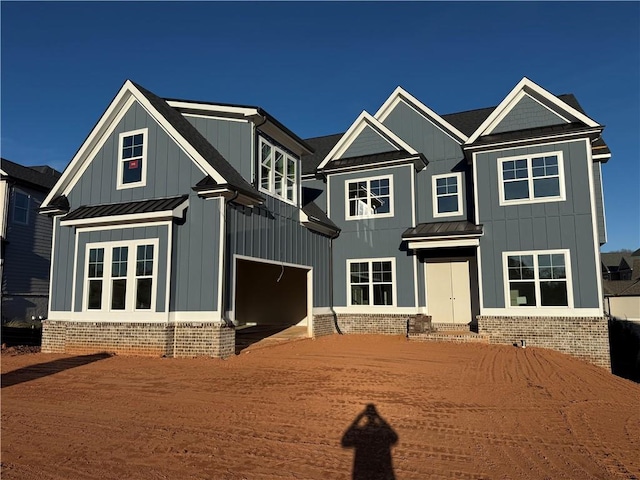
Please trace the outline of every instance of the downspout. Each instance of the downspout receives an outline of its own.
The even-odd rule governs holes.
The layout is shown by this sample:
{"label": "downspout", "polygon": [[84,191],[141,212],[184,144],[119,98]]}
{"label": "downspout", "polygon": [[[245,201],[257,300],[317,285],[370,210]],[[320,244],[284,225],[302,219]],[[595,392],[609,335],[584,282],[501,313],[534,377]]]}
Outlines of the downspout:
{"label": "downspout", "polygon": [[[2,282],[4,269],[4,260],[6,245],[7,224],[8,216],[10,193],[10,184],[5,178],[0,181],[0,204],[2,208],[0,215],[0,283]],[[0,287],[0,303],[2,300],[2,292]]]}
{"label": "downspout", "polygon": [[333,291],[334,287],[333,282],[333,241],[335,237],[330,237],[329,254],[330,254],[329,261],[329,268],[330,290],[330,310],[333,316],[335,328],[338,334],[343,335],[343,333],[339,327],[337,315],[334,309],[334,296]]}
{"label": "downspout", "polygon": [[239,191],[236,190],[233,197],[225,201],[224,210],[224,232],[223,243],[221,247],[223,250],[223,279],[221,287],[222,293],[221,319],[227,327],[232,328],[234,327],[233,323],[226,315],[228,303],[226,297],[227,274],[229,263],[227,249],[228,227],[228,216],[229,204],[235,201],[239,195]]}

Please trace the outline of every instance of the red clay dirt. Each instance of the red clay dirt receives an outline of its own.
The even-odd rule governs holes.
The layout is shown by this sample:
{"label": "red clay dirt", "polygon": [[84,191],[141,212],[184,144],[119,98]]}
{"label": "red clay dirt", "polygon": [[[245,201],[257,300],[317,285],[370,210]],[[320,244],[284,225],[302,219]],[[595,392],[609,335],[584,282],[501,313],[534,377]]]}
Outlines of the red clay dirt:
{"label": "red clay dirt", "polygon": [[[262,348],[250,349],[228,360],[32,354],[2,355],[2,479],[322,479],[377,478],[371,470],[395,475],[395,479],[638,479],[640,475],[640,386],[566,355],[542,349],[470,344],[465,345],[409,342],[400,337],[366,335],[303,340]],[[369,427],[363,419],[353,428],[349,427],[368,406]]]}

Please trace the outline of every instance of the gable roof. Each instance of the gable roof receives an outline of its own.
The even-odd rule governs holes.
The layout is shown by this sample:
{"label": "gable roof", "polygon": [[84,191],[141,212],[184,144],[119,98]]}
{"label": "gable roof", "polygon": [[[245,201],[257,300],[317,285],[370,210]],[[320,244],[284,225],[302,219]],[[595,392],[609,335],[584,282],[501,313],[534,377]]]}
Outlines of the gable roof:
{"label": "gable roof", "polygon": [[259,202],[263,199],[256,189],[244,179],[214,147],[177,111],[168,105],[166,101],[134,82],[127,80],[123,85],[76,153],[59,180],[43,202],[42,208],[46,208],[53,199],[60,195],[67,195],[93,158],[97,149],[101,147],[108,135],[112,133],[119,120],[134,101],[140,103],[154,120],[173,137],[176,142],[203,172],[203,176],[209,175],[219,185],[248,192]]}
{"label": "gable roof", "polygon": [[53,187],[61,175],[58,171],[47,166],[24,166],[1,157],[0,162],[0,167],[3,177],[7,177],[18,181],[38,190],[47,191]]}
{"label": "gable roof", "polygon": [[418,155],[417,151],[367,112],[363,111],[344,134],[333,147],[318,166],[318,170],[320,170],[331,161],[345,152],[348,147],[358,136],[363,129],[368,126],[386,140],[398,150],[404,150],[413,155]]}
{"label": "gable roof", "polygon": [[600,127],[600,125],[586,115],[580,110],[555,96],[526,77],[523,78],[491,113],[485,119],[468,138],[465,143],[467,145],[474,143],[480,136],[490,133],[504,116],[515,106],[523,95],[529,95],[540,103],[564,118],[569,122],[581,122],[590,127]]}

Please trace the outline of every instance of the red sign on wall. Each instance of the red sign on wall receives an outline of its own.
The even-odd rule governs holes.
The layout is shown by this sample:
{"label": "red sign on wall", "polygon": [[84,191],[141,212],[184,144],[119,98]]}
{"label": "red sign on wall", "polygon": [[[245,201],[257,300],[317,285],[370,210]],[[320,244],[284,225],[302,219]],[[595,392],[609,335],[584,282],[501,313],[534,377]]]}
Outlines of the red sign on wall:
{"label": "red sign on wall", "polygon": [[128,162],[128,169],[136,169],[138,168],[138,164],[139,160],[132,160]]}

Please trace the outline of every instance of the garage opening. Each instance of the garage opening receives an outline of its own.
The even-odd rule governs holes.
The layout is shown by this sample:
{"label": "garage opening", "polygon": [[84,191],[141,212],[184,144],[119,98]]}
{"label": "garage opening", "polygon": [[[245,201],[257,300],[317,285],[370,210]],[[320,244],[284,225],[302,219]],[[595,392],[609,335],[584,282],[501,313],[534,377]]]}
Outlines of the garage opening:
{"label": "garage opening", "polygon": [[311,269],[287,264],[269,263],[256,259],[236,258],[235,270],[234,321],[236,325],[236,354],[249,346],[266,340],[275,342],[295,338],[308,337],[310,331],[310,291]]}

